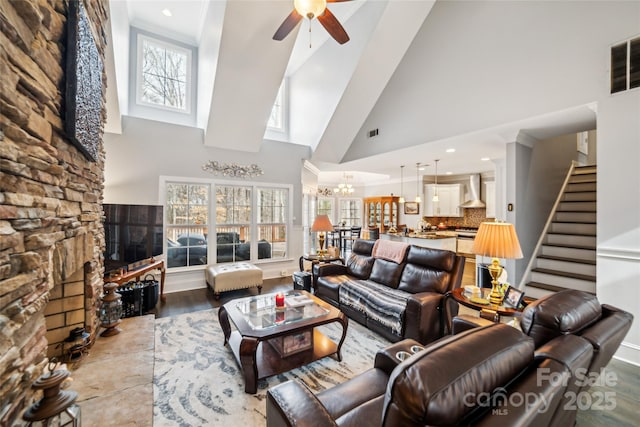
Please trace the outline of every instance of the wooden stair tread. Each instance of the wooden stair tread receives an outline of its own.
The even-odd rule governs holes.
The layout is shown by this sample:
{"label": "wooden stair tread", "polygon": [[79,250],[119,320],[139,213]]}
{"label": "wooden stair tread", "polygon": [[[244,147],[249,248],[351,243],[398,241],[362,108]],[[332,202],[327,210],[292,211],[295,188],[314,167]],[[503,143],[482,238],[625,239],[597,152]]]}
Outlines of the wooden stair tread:
{"label": "wooden stair tread", "polygon": [[[548,284],[536,282],[530,282],[526,284],[526,286],[545,290],[553,292],[557,292],[562,291],[568,289],[572,289],[570,288],[561,287],[557,286]],[[584,291],[586,292],[595,295],[595,293],[594,292]]]}
{"label": "wooden stair tread", "polygon": [[586,183],[597,182],[597,176],[591,177],[588,175],[596,175],[595,173],[589,174],[591,173],[586,173],[582,174],[572,174],[568,182],[569,184],[574,183]]}
{"label": "wooden stair tread", "polygon": [[596,233],[577,233],[557,232],[547,232],[547,235],[561,236],[562,235],[568,236],[587,237],[596,237]]}
{"label": "wooden stair tread", "polygon": [[535,268],[530,271],[534,272],[552,275],[571,278],[582,280],[591,281],[596,282],[596,275],[589,275],[573,273],[563,271],[555,270],[540,268]]}
{"label": "wooden stair tread", "polygon": [[555,220],[551,222],[553,223],[552,224],[556,223],[559,224],[579,224],[592,225],[598,223],[595,221],[575,221],[559,220]]}
{"label": "wooden stair tread", "polygon": [[572,179],[569,180],[567,184],[569,185],[576,184],[590,184],[597,183],[597,179],[585,179],[585,177],[583,176],[579,176],[579,179],[574,180]]}
{"label": "wooden stair tread", "polygon": [[548,260],[568,262],[580,264],[596,265],[596,260],[586,260],[575,258],[564,257],[548,255],[538,255],[537,258],[540,259],[544,259]]}
{"label": "wooden stair tread", "polygon": [[[562,212],[563,213],[597,213],[597,211],[595,210],[577,210],[579,211],[573,210],[566,210],[558,209],[557,208],[556,213]],[[568,203],[566,202],[561,202],[564,203]]]}
{"label": "wooden stair tread", "polygon": [[596,250],[596,245],[572,245],[556,243],[543,243],[542,246],[559,247],[570,249]]}
{"label": "wooden stair tread", "polygon": [[[566,191],[562,194],[573,194],[571,195],[579,194],[596,193],[595,191],[571,190],[564,190]],[[595,202],[597,201],[596,197],[598,196],[593,196],[593,199],[585,200],[561,200],[561,202]]]}

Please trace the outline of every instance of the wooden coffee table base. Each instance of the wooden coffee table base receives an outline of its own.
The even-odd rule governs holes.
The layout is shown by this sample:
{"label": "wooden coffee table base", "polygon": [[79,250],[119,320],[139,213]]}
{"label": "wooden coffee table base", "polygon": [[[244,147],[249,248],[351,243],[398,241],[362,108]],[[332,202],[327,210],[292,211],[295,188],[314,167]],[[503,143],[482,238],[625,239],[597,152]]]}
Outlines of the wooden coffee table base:
{"label": "wooden coffee table base", "polygon": [[293,354],[283,358],[267,341],[278,336],[288,335],[297,332],[292,331],[261,337],[242,336],[237,330],[231,331],[228,314],[224,306],[219,309],[219,319],[225,338],[225,345],[228,344],[243,372],[246,393],[255,394],[257,390],[257,384],[258,380],[292,370],[328,356],[335,356],[336,360],[341,361],[341,348],[346,337],[348,325],[348,318],[342,313],[337,317],[328,321],[320,322],[314,326],[335,322],[339,322],[342,326],[342,335],[338,344],[334,342],[315,328],[313,328],[313,348]]}

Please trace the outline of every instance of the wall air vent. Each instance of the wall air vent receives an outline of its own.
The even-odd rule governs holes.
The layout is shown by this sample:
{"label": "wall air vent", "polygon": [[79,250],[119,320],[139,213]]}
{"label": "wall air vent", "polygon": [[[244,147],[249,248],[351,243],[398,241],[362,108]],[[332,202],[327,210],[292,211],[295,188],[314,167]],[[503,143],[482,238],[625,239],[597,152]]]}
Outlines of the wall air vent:
{"label": "wall air vent", "polygon": [[640,37],[637,37],[611,47],[611,62],[610,66],[611,72],[611,92],[612,94],[640,87]]}
{"label": "wall air vent", "polygon": [[378,135],[379,133],[379,129],[377,128],[372,130],[371,130],[367,132],[367,134],[368,138],[372,138]]}

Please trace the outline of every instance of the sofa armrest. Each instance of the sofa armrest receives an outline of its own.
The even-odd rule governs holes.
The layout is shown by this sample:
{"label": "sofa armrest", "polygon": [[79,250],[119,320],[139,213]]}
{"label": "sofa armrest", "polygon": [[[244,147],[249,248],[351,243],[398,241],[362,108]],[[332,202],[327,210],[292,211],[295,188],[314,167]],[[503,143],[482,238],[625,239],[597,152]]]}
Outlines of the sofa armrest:
{"label": "sofa armrest", "polygon": [[592,326],[583,331],[579,332],[580,336],[588,341],[593,346],[594,354],[589,368],[591,372],[599,373],[600,369],[607,365],[623,341],[631,326],[633,319],[633,314],[603,304],[603,318]]}
{"label": "sofa armrest", "polygon": [[455,335],[461,332],[478,327],[487,326],[495,323],[490,320],[479,317],[463,314],[453,317],[452,326],[452,334]]}
{"label": "sofa armrest", "polygon": [[340,275],[349,274],[346,266],[341,264],[331,263],[322,263],[314,265],[314,274],[318,277],[334,275]]}
{"label": "sofa armrest", "polygon": [[390,376],[392,372],[401,361],[396,357],[396,353],[400,351],[404,351],[412,354],[411,347],[416,346],[423,347],[420,343],[412,339],[403,340],[381,349],[376,354],[374,364],[374,368],[380,369]]}
{"label": "sofa armrest", "polygon": [[267,401],[266,405],[267,423],[267,427],[286,427],[290,426],[311,427],[336,426],[336,423],[326,409],[313,393],[304,385],[298,381],[292,380],[273,387],[267,391]]}
{"label": "sofa armrest", "polygon": [[441,306],[445,295],[435,292],[423,292],[411,295],[407,301],[407,305],[405,313],[405,329],[404,338],[410,338],[416,340],[422,344],[427,344],[441,337],[442,331]]}

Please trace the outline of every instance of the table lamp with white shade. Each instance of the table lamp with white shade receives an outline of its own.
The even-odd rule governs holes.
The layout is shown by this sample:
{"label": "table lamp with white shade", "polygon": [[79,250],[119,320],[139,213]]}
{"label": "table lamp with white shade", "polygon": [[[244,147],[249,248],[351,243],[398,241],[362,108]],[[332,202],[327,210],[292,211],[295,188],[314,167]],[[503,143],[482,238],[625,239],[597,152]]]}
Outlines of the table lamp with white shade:
{"label": "table lamp with white shade", "polygon": [[503,268],[500,264],[499,258],[512,259],[518,259],[524,257],[513,224],[502,222],[483,222],[480,226],[474,241],[472,252],[478,255],[492,257],[492,263],[487,267],[492,278],[492,289],[489,299],[492,304],[498,305],[502,303],[503,295],[500,291],[498,282],[498,278],[503,273]]}
{"label": "table lamp with white shade", "polygon": [[318,215],[315,219],[311,229],[312,232],[319,232],[319,239],[320,249],[318,252],[318,256],[324,256],[325,252],[324,248],[325,238],[325,232],[333,232],[334,228],[328,216],[329,215]]}

